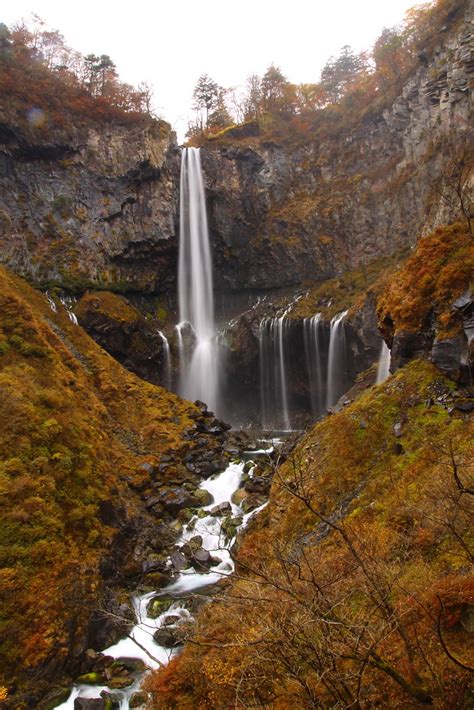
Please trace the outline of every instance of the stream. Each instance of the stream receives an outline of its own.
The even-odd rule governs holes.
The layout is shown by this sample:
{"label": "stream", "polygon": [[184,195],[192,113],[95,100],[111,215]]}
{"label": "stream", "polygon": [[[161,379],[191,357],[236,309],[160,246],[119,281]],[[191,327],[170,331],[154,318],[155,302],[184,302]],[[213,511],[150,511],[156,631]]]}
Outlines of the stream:
{"label": "stream", "polygon": [[[131,630],[128,636],[101,652],[115,659],[138,659],[144,662],[149,670],[166,664],[183,646],[167,647],[159,645],[152,637],[159,628],[172,632],[176,625],[193,617],[182,600],[193,594],[206,592],[221,579],[234,571],[234,565],[230,552],[237,533],[229,540],[221,528],[225,516],[242,519],[235,531],[244,529],[249,519],[265,507],[266,503],[245,514],[240,506],[231,502],[232,495],[241,485],[246,464],[273,451],[273,447],[279,440],[261,442],[263,447],[256,451],[245,452],[243,461],[230,463],[225,470],[202,482],[200,487],[211,494],[214,501],[201,509],[206,514],[195,515],[184,528],[176,544],[177,549],[197,536],[202,538],[201,546],[215,558],[209,572],[201,572],[192,567],[182,569],[174,581],[161,589],[133,598],[133,604],[137,623]],[[114,703],[111,707],[129,710],[131,698],[140,688],[147,670],[134,674],[134,683],[123,689],[110,688],[105,685],[75,684],[67,700],[57,706],[57,710],[75,710],[75,699],[108,699]],[[149,614],[151,599],[170,600],[171,605],[155,618]],[[226,512],[224,517],[209,514],[216,506],[228,503],[231,507],[231,511]],[[251,467],[248,474],[251,478],[254,471]],[[143,707],[140,703],[132,706]],[[171,557],[168,564],[172,566]]]}

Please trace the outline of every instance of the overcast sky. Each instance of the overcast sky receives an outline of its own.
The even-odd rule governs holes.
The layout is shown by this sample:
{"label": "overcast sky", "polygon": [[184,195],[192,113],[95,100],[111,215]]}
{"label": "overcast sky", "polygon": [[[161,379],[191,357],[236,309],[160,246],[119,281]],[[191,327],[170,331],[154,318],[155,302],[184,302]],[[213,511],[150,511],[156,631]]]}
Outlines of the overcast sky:
{"label": "overcast sky", "polygon": [[349,44],[357,51],[370,48],[384,26],[390,26],[401,21],[406,10],[417,3],[413,0],[262,0],[172,0],[136,1],[86,0],[68,2],[64,0],[16,0],[3,3],[0,19],[8,25],[35,12],[52,28],[61,31],[68,45],[82,53],[109,54],[117,65],[121,79],[133,85],[146,80],[154,86],[155,105],[160,115],[171,123],[182,139],[187,125],[194,86],[199,76],[205,72],[224,87],[243,85],[248,75],[255,73],[261,75],[272,62],[280,67],[287,78],[294,83],[317,81],[322,67],[331,55],[337,55],[342,45]]}

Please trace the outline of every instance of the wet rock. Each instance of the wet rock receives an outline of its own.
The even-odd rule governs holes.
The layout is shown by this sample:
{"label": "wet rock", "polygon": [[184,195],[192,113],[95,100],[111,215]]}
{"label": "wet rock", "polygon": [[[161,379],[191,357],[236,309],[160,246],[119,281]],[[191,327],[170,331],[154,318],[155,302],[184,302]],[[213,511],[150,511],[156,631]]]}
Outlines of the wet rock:
{"label": "wet rock", "polygon": [[244,513],[248,513],[254,510],[259,507],[265,502],[265,498],[255,493],[248,495],[243,501],[241,506]]}
{"label": "wet rock", "polygon": [[227,540],[231,540],[237,534],[238,528],[242,523],[243,518],[240,516],[233,517],[229,516],[222,521],[221,528]]}
{"label": "wet rock", "polygon": [[105,704],[105,710],[120,710],[121,702],[121,698],[118,694],[110,693],[106,691],[102,691],[100,695],[103,699]]}
{"label": "wet rock", "polygon": [[159,589],[166,586],[170,582],[172,577],[171,573],[154,572],[150,572],[143,577],[143,581],[147,586],[151,586],[155,589]]}
{"label": "wet rock", "polygon": [[262,495],[266,495],[269,493],[271,485],[271,481],[270,479],[258,476],[254,476],[246,481],[244,485],[245,490],[250,493],[257,493]]}
{"label": "wet rock", "polygon": [[151,599],[148,603],[146,608],[147,614],[150,618],[155,619],[165,612],[171,607],[175,600],[162,596],[156,596]]}
{"label": "wet rock", "polygon": [[430,331],[426,332],[422,331],[418,332],[404,331],[402,330],[395,333],[391,350],[391,371],[394,372],[405,365],[413,359],[420,358],[428,358],[430,354],[433,340],[433,333]]}
{"label": "wet rock", "polygon": [[146,705],[148,700],[146,693],[139,691],[132,694],[129,701],[129,707],[132,709],[139,708]]}
{"label": "wet rock", "polygon": [[178,615],[170,615],[165,617],[162,621],[164,627],[172,626],[179,622],[182,618]]}
{"label": "wet rock", "polygon": [[[162,490],[154,499],[153,505],[160,504],[168,513],[174,517],[183,509],[197,506],[199,503],[198,499],[183,487],[173,487]],[[149,507],[148,502],[146,507]]]}
{"label": "wet rock", "polygon": [[105,684],[106,677],[104,672],[90,672],[82,675],[77,678],[77,682],[89,685],[100,685]]}
{"label": "wet rock", "polygon": [[189,567],[189,562],[186,556],[180,551],[175,551],[171,552],[170,558],[173,566],[178,572]]}
{"label": "wet rock", "polygon": [[144,661],[141,659],[133,657],[120,657],[111,664],[111,670],[114,675],[116,672],[121,673],[124,671],[130,673],[140,673],[145,671],[147,667]]}
{"label": "wet rock", "polygon": [[134,680],[134,676],[127,674],[119,675],[113,677],[107,681],[108,687],[112,689],[122,689],[128,687],[133,684]]}
{"label": "wet rock", "polygon": [[180,553],[184,555],[188,559],[192,558],[193,554],[199,549],[202,548],[202,544],[203,540],[201,535],[197,535],[192,538],[180,548]]}
{"label": "wet rock", "polygon": [[71,692],[71,688],[63,687],[55,690],[48,694],[48,695],[44,700],[42,706],[42,710],[52,710],[64,702],[68,699]]}
{"label": "wet rock", "polygon": [[74,700],[74,710],[106,710],[105,700],[101,698],[95,699],[88,699],[79,697]]}
{"label": "wet rock", "polygon": [[157,644],[166,648],[173,648],[182,643],[183,641],[183,634],[177,629],[163,628],[159,628],[153,635],[154,640]]}
{"label": "wet rock", "polygon": [[198,570],[207,571],[212,564],[211,555],[209,551],[201,547],[193,552],[191,559],[192,565]]}
{"label": "wet rock", "polygon": [[231,497],[231,501],[236,505],[241,506],[243,500],[247,497],[248,493],[246,489],[244,488],[240,488],[235,491],[234,492]]}
{"label": "wet rock", "polygon": [[213,496],[205,489],[200,488],[193,491],[192,495],[197,499],[198,505],[204,507],[212,504],[213,500]]}
{"label": "wet rock", "polygon": [[464,400],[457,400],[454,405],[455,409],[459,411],[465,412],[469,412],[474,411],[474,399],[466,399]]}
{"label": "wet rock", "polygon": [[232,512],[232,508],[230,502],[226,501],[213,507],[210,511],[210,515],[213,516],[218,517],[226,515]]}

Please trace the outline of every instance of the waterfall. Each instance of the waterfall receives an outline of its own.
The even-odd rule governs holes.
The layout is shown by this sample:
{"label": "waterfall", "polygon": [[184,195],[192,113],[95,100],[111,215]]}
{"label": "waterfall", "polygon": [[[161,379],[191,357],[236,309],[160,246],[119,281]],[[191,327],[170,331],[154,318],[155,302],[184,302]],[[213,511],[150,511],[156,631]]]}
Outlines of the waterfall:
{"label": "waterfall", "polygon": [[328,409],[335,405],[344,388],[341,388],[341,382],[345,358],[345,342],[344,319],[348,310],[334,316],[331,321],[330,326],[330,334],[328,358],[327,389],[326,408]]}
{"label": "waterfall", "polygon": [[259,329],[260,375],[261,402],[262,412],[262,427],[267,430],[276,429],[287,431],[291,430],[288,402],[288,391],[285,352],[285,334],[289,327],[289,321],[285,318],[286,312],[281,317],[265,318],[261,321]]}
{"label": "waterfall", "polygon": [[169,342],[167,338],[164,333],[160,330],[158,330],[158,334],[159,334],[162,340],[163,346],[163,386],[167,388],[167,389],[171,389],[171,354]]}
{"label": "waterfall", "polygon": [[[212,269],[205,200],[205,195],[199,149],[193,148],[185,148],[182,155],[180,186],[180,235],[178,277],[178,295],[180,323],[178,327],[178,346],[183,348],[180,359],[180,392],[185,398],[204,400],[215,410],[218,398],[219,368],[218,348],[215,335]],[[180,327],[185,323],[189,323],[195,335],[191,353],[187,354]]]}
{"label": "waterfall", "polygon": [[380,384],[384,382],[388,377],[390,373],[389,368],[390,368],[391,352],[383,339],[382,343],[378,362],[376,384]]}
{"label": "waterfall", "polygon": [[304,318],[303,323],[303,335],[309,386],[312,414],[316,416],[320,414],[324,411],[323,378],[321,353],[322,347],[321,339],[322,333],[322,314],[318,313],[310,318]]}

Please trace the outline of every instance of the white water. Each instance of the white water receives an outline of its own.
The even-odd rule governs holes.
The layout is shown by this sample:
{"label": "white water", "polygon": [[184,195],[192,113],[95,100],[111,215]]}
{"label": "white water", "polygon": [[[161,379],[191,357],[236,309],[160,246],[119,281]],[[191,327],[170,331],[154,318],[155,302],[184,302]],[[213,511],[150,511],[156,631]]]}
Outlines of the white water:
{"label": "white water", "polygon": [[322,346],[322,313],[317,313],[313,317],[303,319],[303,334],[309,385],[311,405],[313,415],[318,415],[324,412],[324,390],[323,365],[321,356]]}
{"label": "white water", "polygon": [[328,357],[327,389],[326,398],[326,408],[328,409],[335,405],[344,388],[341,389],[341,381],[342,369],[344,365],[345,353],[345,342],[344,319],[348,310],[334,316],[331,321],[330,326],[330,335]]}
{"label": "white water", "polygon": [[[164,624],[165,616],[177,615],[184,620],[189,619],[191,615],[180,601],[180,597],[207,587],[233,572],[235,567],[229,550],[236,539],[226,540],[221,528],[222,519],[209,515],[202,518],[195,516],[184,530],[176,544],[180,546],[198,534],[203,538],[202,547],[221,560],[209,573],[200,573],[191,568],[182,570],[176,581],[157,591],[134,597],[133,604],[137,621],[129,635],[102,652],[114,658],[138,658],[143,660],[150,669],[155,669],[161,665],[166,665],[174,654],[178,653],[180,649],[171,649],[160,646],[153,640],[153,633]],[[232,494],[239,486],[243,475],[244,463],[231,463],[223,472],[201,483],[201,488],[208,491],[213,497],[213,502],[203,509],[209,512],[214,506],[227,501],[231,502],[232,516],[242,516],[242,523],[237,530],[245,528],[250,517],[262,510],[265,504],[243,516],[241,508],[230,501]],[[58,706],[56,710],[74,710],[74,701],[76,697],[89,698],[99,698],[101,691],[111,692],[120,702],[120,710],[129,710],[129,701],[133,693],[139,689],[142,679],[138,676],[133,685],[122,690],[113,690],[103,686],[75,685],[68,700]],[[176,596],[176,600],[168,610],[155,619],[147,616],[147,605],[152,598],[162,594]],[[258,453],[267,454],[273,450],[272,448],[252,452],[252,457]],[[143,648],[139,647],[133,640],[134,638]]]}
{"label": "white water", "polygon": [[378,362],[376,384],[381,384],[387,379],[390,374],[390,369],[391,352],[383,339],[382,343]]}
{"label": "white water", "polygon": [[286,312],[281,317],[265,318],[260,322],[259,333],[260,379],[262,422],[263,430],[272,430],[291,431],[291,426],[288,401],[288,389],[285,348],[285,337],[289,329],[289,321],[285,318]]}
{"label": "white water", "polygon": [[163,344],[163,386],[168,389],[171,389],[172,381],[171,372],[171,354],[169,342],[167,338],[163,332],[159,330],[158,332],[162,340]]}
{"label": "white water", "polygon": [[178,298],[180,323],[189,322],[195,335],[196,341],[189,356],[183,351],[180,384],[181,395],[191,400],[198,399],[205,401],[214,410],[218,409],[219,362],[214,320],[214,309],[211,254],[207,221],[204,186],[199,149],[193,148],[185,148],[182,155],[180,186],[180,237],[178,275]]}

